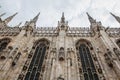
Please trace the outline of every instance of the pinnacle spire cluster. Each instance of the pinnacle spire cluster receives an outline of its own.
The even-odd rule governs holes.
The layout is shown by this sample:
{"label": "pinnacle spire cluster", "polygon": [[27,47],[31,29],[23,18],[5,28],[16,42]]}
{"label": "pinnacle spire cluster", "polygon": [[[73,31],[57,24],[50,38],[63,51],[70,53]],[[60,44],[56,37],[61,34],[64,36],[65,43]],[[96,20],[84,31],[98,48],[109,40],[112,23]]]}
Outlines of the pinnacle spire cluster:
{"label": "pinnacle spire cluster", "polygon": [[[24,24],[31,25],[29,24],[34,24],[35,25],[38,20],[40,13],[40,11],[34,18],[29,21],[25,21],[27,22]],[[12,15],[8,17],[4,20],[3,20],[6,25],[18,14],[17,12]],[[92,24],[92,23],[96,23],[96,19],[94,19],[87,11],[86,13],[88,17],[89,22]],[[60,21],[58,21],[58,25],[60,23],[64,24],[68,24],[67,23],[65,20],[64,12],[62,12],[62,16]],[[115,15],[116,14],[114,14],[110,12],[110,13],[120,24],[120,17]],[[0,15],[0,20],[2,21],[1,17],[5,15],[7,13],[3,13],[1,14]],[[20,25],[19,24],[19,26],[20,26]]]}
{"label": "pinnacle spire cluster", "polygon": [[33,26],[31,27],[34,28],[36,27],[36,23],[39,17],[40,13],[40,11],[32,20],[28,21],[26,21],[25,25],[29,26]]}

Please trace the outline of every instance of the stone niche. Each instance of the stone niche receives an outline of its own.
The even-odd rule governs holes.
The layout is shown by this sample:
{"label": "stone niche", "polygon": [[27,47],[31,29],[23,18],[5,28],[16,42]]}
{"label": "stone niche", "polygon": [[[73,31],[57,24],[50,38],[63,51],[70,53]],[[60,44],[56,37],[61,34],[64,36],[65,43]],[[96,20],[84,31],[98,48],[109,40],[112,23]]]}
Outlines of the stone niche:
{"label": "stone niche", "polygon": [[61,47],[59,51],[59,56],[58,54],[59,61],[64,61],[65,57],[65,52],[63,47]]}

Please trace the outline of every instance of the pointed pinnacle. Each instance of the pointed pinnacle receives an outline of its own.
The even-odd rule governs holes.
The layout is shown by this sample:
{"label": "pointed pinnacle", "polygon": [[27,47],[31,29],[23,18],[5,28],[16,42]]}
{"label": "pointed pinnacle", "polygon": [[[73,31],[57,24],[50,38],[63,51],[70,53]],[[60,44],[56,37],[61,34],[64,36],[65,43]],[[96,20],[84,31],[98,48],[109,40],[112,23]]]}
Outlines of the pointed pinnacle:
{"label": "pointed pinnacle", "polygon": [[110,14],[114,17],[119,17],[114,15],[114,14],[110,12]]}
{"label": "pointed pinnacle", "polygon": [[111,12],[109,13],[113,16],[116,16]]}
{"label": "pointed pinnacle", "polygon": [[7,25],[18,13],[16,11],[16,13],[11,16],[10,16],[4,20]]}
{"label": "pointed pinnacle", "polygon": [[87,11],[86,13],[88,17],[89,18],[93,19],[89,14]]}
{"label": "pointed pinnacle", "polygon": [[35,21],[37,21],[40,14],[40,12],[33,18],[33,21],[37,22]]}
{"label": "pointed pinnacle", "polygon": [[1,17],[5,15],[7,13],[2,13],[0,16]]}
{"label": "pointed pinnacle", "polygon": [[95,23],[97,21],[91,17],[88,13],[87,11],[86,13],[90,22],[91,23]]}
{"label": "pointed pinnacle", "polygon": [[115,15],[114,14],[110,12],[110,13],[120,24],[120,17]]}

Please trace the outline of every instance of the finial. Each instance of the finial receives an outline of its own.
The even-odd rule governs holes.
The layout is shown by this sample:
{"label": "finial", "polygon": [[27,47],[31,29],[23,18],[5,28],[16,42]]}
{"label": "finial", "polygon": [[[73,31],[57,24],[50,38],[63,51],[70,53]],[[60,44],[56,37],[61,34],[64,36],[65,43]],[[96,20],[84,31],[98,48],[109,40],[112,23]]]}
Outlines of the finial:
{"label": "finial", "polygon": [[120,17],[115,15],[114,14],[110,12],[110,13],[120,24]]}
{"label": "finial", "polygon": [[91,17],[88,13],[87,11],[86,13],[91,24],[92,23],[96,23],[96,20]]}
{"label": "finial", "polygon": [[7,25],[18,13],[16,11],[16,13],[11,16],[10,16],[4,20]]}

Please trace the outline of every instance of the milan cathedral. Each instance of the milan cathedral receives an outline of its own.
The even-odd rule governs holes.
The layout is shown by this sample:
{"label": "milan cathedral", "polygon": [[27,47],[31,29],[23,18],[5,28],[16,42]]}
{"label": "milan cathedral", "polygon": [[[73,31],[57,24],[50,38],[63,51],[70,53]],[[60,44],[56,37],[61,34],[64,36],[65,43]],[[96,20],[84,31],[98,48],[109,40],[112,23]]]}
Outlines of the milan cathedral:
{"label": "milan cathedral", "polygon": [[[9,26],[8,23],[19,13],[16,13],[7,18],[3,20],[1,17],[5,15],[5,13],[4,13],[0,15],[0,79],[1,80],[120,80],[120,28],[112,28],[103,26],[101,22],[100,21],[96,21],[89,13],[85,13],[87,14],[90,25],[89,27],[81,27],[69,26],[68,22],[65,19],[64,13],[62,13],[62,16],[56,27],[38,27],[37,28],[36,23],[40,14],[39,12],[34,18],[29,21],[26,21],[24,25],[20,27],[21,23],[13,27]],[[113,14],[114,13],[109,13],[117,20],[120,24],[120,17]]]}

